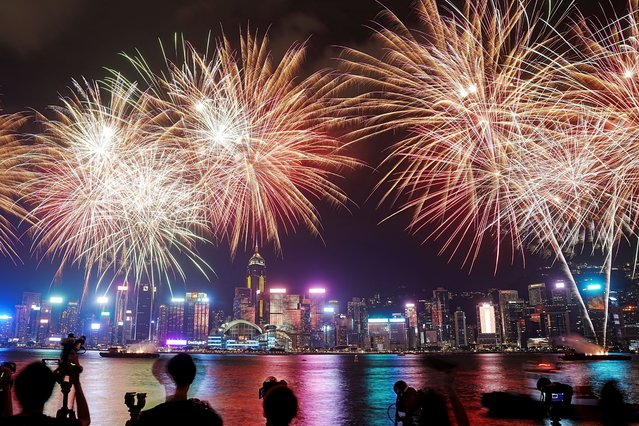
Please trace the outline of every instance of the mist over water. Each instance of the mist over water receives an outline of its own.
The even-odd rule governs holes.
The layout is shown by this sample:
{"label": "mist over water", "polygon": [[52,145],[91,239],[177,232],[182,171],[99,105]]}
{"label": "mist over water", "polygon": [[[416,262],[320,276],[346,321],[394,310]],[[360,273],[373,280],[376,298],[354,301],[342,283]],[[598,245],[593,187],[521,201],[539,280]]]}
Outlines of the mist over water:
{"label": "mist over water", "polygon": [[[395,396],[392,389],[394,382],[401,379],[416,388],[431,387],[443,392],[446,378],[443,373],[425,367],[423,355],[394,355],[360,354],[356,363],[353,355],[237,355],[192,354],[197,366],[197,375],[189,396],[207,400],[223,418],[225,425],[261,425],[265,423],[258,393],[264,379],[271,375],[287,381],[300,399],[300,413],[295,425],[324,426],[328,424],[341,425],[393,425],[387,414],[393,415]],[[455,388],[470,418],[472,425],[516,425],[550,424],[530,421],[488,418],[479,400],[483,392],[504,391],[524,393],[536,398],[540,394],[535,388],[536,380],[542,375],[573,386],[592,386],[596,394],[608,379],[618,380],[628,402],[639,402],[639,358],[635,357],[630,361],[599,361],[560,363],[558,355],[527,354],[462,354],[446,356],[447,360],[457,364]],[[124,425],[129,418],[124,399],[125,392],[147,392],[147,409],[163,402],[166,395],[165,387],[152,371],[155,359],[110,359],[100,357],[97,352],[89,351],[80,358],[83,367],[82,381],[91,411],[92,426]],[[59,357],[59,351],[47,350],[28,351],[0,350],[0,361],[15,361],[19,370],[30,361]],[[525,370],[540,362],[549,362],[561,366],[557,373],[530,373]],[[53,416],[61,404],[61,394],[57,386],[45,412]],[[158,362],[166,362],[172,355],[163,353]],[[561,425],[576,424],[562,419]]]}

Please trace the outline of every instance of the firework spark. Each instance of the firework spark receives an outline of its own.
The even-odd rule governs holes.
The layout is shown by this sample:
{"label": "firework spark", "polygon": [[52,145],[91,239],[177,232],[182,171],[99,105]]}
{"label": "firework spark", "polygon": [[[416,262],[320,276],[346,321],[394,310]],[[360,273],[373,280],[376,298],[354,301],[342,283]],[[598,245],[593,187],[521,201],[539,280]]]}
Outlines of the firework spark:
{"label": "firework spark", "polygon": [[299,81],[304,57],[304,46],[293,46],[277,64],[268,53],[266,37],[260,39],[249,34],[241,38],[241,52],[236,53],[226,38],[219,43],[212,61],[185,42],[183,62],[168,62],[168,71],[157,78],[141,58],[132,58],[133,62],[155,89],[153,99],[167,128],[166,146],[172,146],[193,170],[196,190],[202,195],[211,229],[217,239],[226,238],[233,253],[240,244],[249,245],[271,241],[279,251],[281,235],[291,232],[303,225],[315,235],[320,232],[320,222],[313,200],[325,199],[338,205],[345,205],[347,198],[340,188],[330,180],[339,176],[341,168],[353,166],[356,161],[339,153],[340,142],[328,133],[335,123],[325,100],[338,84],[327,73],[318,73]]}
{"label": "firework spark", "polygon": [[[442,252],[463,255],[463,264],[472,268],[484,246],[494,246],[496,271],[504,251],[511,250],[511,261],[517,253],[524,259],[526,244],[533,239],[553,242],[549,246],[568,271],[564,250],[573,250],[574,236],[588,221],[575,206],[565,206],[562,212],[539,199],[535,191],[536,179],[543,165],[530,163],[531,159],[554,155],[560,145],[546,146],[540,136],[539,127],[555,127],[554,132],[547,131],[543,136],[555,137],[572,118],[572,110],[565,111],[562,95],[553,79],[557,61],[548,57],[553,40],[547,36],[537,13],[527,13],[525,5],[519,2],[499,4],[485,0],[477,3],[465,2],[462,10],[451,7],[446,16],[440,14],[435,0],[422,0],[415,5],[422,31],[411,31],[393,13],[385,12],[390,26],[379,26],[376,35],[386,52],[382,60],[348,48],[343,62],[352,81],[367,84],[375,89],[345,103],[355,112],[365,114],[364,127],[355,137],[368,137],[391,129],[403,132],[406,136],[395,145],[385,160],[390,170],[381,183],[391,183],[382,200],[406,198],[396,213],[411,211],[413,215],[409,228],[414,232],[428,229],[427,238],[443,240]],[[582,301],[583,313],[592,329],[587,310]],[[564,186],[567,196],[574,189]]]}
{"label": "firework spark", "polygon": [[0,115],[0,209],[3,213],[0,217],[0,253],[11,258],[18,258],[13,246],[18,239],[14,232],[14,228],[8,216],[23,220],[28,213],[17,201],[20,196],[18,189],[29,177],[27,170],[21,167],[20,159],[29,152],[21,143],[18,130],[25,120],[25,116],[18,114]]}
{"label": "firework spark", "polygon": [[147,118],[142,105],[134,98],[135,88],[122,85],[111,88],[109,101],[102,100],[102,92],[97,84],[86,84],[87,89],[76,83],[74,96],[62,99],[64,106],[56,109],[57,119],[39,118],[44,129],[36,147],[37,155],[31,166],[36,176],[26,184],[32,209],[34,245],[37,251],[47,256],[61,259],[60,272],[67,263],[83,265],[86,271],[85,296],[92,269],[99,275],[98,285],[106,273],[111,272],[115,276],[132,276],[137,284],[143,279],[154,281],[163,277],[170,283],[169,271],[184,278],[183,270],[171,250],[178,250],[198,264],[206,264],[193,252],[195,243],[203,240],[196,232],[201,224],[197,206],[191,199],[193,189],[186,179],[186,166],[156,148],[154,142],[155,135],[147,130]]}

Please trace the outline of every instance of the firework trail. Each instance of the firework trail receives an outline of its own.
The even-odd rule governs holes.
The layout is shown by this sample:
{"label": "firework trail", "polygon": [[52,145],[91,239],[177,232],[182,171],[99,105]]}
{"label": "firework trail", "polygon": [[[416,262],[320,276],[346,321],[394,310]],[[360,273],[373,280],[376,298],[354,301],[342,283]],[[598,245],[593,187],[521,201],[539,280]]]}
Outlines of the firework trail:
{"label": "firework trail", "polygon": [[280,250],[280,238],[303,225],[315,235],[320,232],[320,221],[313,200],[323,199],[344,206],[348,198],[331,179],[337,178],[342,168],[354,166],[357,161],[339,153],[340,141],[329,133],[336,121],[326,100],[338,85],[331,75],[320,72],[302,80],[297,77],[302,73],[304,46],[293,46],[276,64],[268,52],[267,39],[248,34],[241,38],[241,47],[238,54],[226,38],[217,45],[212,60],[187,43],[183,43],[183,59],[174,62],[167,60],[167,72],[154,73],[141,57],[130,59],[153,90],[152,102],[160,112],[157,119],[167,130],[162,144],[175,150],[192,169],[196,190],[201,196],[214,240],[227,239],[233,255],[239,244],[250,245],[270,241]]}
{"label": "firework trail", "polygon": [[5,214],[21,220],[25,218],[27,214],[26,210],[17,201],[20,197],[19,188],[29,177],[28,171],[20,166],[22,157],[28,154],[27,150],[22,144],[18,130],[25,120],[24,116],[20,114],[0,114],[0,209],[3,213],[0,217],[0,253],[14,259],[19,257],[12,247],[18,239],[14,232],[14,227],[9,219]]}
{"label": "firework trail", "polygon": [[637,202],[639,195],[639,146],[637,142],[639,135],[639,61],[639,28],[637,21],[639,10],[637,2],[633,0],[629,4],[630,10],[627,15],[613,19],[606,25],[589,21],[580,16],[573,26],[574,36],[570,41],[574,54],[570,61],[560,62],[559,78],[565,89],[565,99],[571,103],[580,103],[589,109],[588,113],[596,117],[606,116],[607,120],[598,137],[600,146],[599,159],[609,169],[605,177],[607,184],[604,190],[596,220],[597,237],[592,249],[601,248],[605,259],[604,270],[606,277],[604,304],[603,345],[606,343],[612,258],[616,248],[622,240],[637,236]]}
{"label": "firework trail", "polygon": [[[545,208],[535,199],[521,167],[528,164],[532,152],[549,150],[538,138],[538,127],[560,120],[566,121],[561,94],[552,78],[556,63],[547,57],[554,39],[548,37],[537,12],[527,13],[525,5],[518,2],[499,4],[486,0],[465,3],[461,10],[451,5],[446,17],[440,13],[434,0],[423,0],[415,4],[421,30],[413,32],[388,10],[384,15],[391,25],[378,27],[375,35],[384,48],[384,57],[380,59],[348,48],[342,61],[352,82],[371,85],[375,90],[345,102],[353,113],[365,115],[362,131],[353,133],[356,138],[368,137],[390,130],[403,132],[404,137],[393,148],[385,160],[390,169],[378,187],[385,183],[390,185],[382,200],[403,201],[395,214],[408,211],[413,212],[409,228],[413,232],[428,230],[428,238],[443,240],[441,253],[462,254],[464,264],[472,268],[483,246],[493,246],[495,251],[495,271],[504,252],[510,250],[512,261],[517,254],[524,259],[525,245],[532,235],[551,241],[554,254],[569,270],[562,250],[567,248],[569,237],[553,212],[549,223],[533,219],[548,218],[546,212],[531,213],[530,209]],[[586,322],[592,327],[587,310],[579,296]],[[570,225],[571,231],[584,224]]]}
{"label": "firework trail", "polygon": [[144,105],[134,98],[135,88],[121,84],[111,89],[108,100],[102,99],[102,92],[98,85],[86,83],[86,89],[76,82],[74,96],[62,99],[63,107],[55,108],[56,119],[39,118],[45,132],[38,137],[34,158],[29,165],[35,176],[25,184],[33,225],[34,249],[45,256],[61,260],[58,274],[68,264],[84,265],[86,271],[83,298],[87,295],[91,271],[95,270],[99,277],[98,286],[106,273],[133,278],[137,285],[143,279],[154,280],[165,279],[170,286],[169,272],[184,277],[181,266],[171,251],[178,250],[198,265],[206,265],[193,251],[194,243],[204,240],[196,232],[201,224],[197,206],[191,199],[193,189],[186,179],[185,166],[154,146],[155,134],[148,131]]}

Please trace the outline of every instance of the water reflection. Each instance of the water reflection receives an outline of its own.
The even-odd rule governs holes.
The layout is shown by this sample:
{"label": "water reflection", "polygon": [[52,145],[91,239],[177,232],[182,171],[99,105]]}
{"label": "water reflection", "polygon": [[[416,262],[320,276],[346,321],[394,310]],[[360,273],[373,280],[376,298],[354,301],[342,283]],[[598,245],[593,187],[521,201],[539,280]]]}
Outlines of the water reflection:
{"label": "water reflection", "polygon": [[[424,356],[410,354],[405,356],[366,354],[359,355],[356,363],[352,355],[280,355],[266,356],[193,354],[198,371],[190,395],[210,402],[212,407],[222,416],[226,425],[259,425],[264,423],[258,391],[266,377],[271,376],[286,380],[298,396],[300,407],[297,425],[392,425],[386,409],[396,400],[391,386],[399,379],[416,388],[432,387],[443,394],[446,376],[426,365]],[[452,355],[445,358],[456,364],[455,387],[473,425],[488,425],[539,424],[532,421],[489,419],[480,403],[481,393],[496,391],[520,392],[536,397],[540,394],[533,385],[541,374],[548,376],[553,380],[577,386],[591,385],[597,394],[607,380],[616,379],[630,402],[639,401],[639,360],[562,363],[562,367],[557,373],[532,373],[524,371],[528,365],[540,362],[560,362],[557,356],[521,354],[479,354],[475,355]],[[155,379],[153,371],[154,360],[140,359],[109,359],[99,357],[98,352],[88,352],[80,359],[85,368],[82,379],[92,415],[92,425],[124,425],[129,418],[123,397],[126,392],[147,392],[147,407],[152,407],[164,401],[166,394],[162,380]],[[0,361],[16,361],[19,370],[31,361],[58,357],[60,351],[14,351],[0,350]],[[58,387],[46,408],[46,413],[53,416],[61,404],[61,394]],[[165,362],[171,355],[162,354],[158,362]],[[572,424],[562,420],[563,426]]]}

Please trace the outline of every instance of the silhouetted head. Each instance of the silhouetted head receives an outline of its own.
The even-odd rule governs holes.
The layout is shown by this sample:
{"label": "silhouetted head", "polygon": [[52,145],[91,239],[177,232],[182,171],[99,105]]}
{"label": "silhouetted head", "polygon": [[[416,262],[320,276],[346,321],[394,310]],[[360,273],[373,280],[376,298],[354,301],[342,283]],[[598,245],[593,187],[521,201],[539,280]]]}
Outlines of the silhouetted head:
{"label": "silhouetted head", "polygon": [[405,382],[406,381],[400,380],[396,382],[395,383],[393,387],[394,392],[398,395],[402,394],[408,387],[407,383]]}
{"label": "silhouetted head", "polygon": [[192,358],[188,353],[179,353],[169,360],[167,364],[167,371],[174,381],[177,386],[186,386],[192,384],[196,374],[196,367]]}
{"label": "silhouetted head", "polygon": [[22,407],[25,412],[41,411],[52,393],[55,383],[54,375],[50,368],[45,365],[41,362],[33,362],[25,367],[18,375],[15,380],[15,390],[16,396]]}
{"label": "silhouetted head", "polygon": [[537,385],[536,386],[538,390],[542,391],[543,388],[551,384],[551,382],[548,378],[544,377],[542,377],[537,381]]}
{"label": "silhouetted head", "polygon": [[287,385],[277,385],[268,390],[264,396],[263,403],[263,408],[264,416],[267,420],[267,425],[280,426],[287,425],[297,416],[298,408],[298,401],[292,390]]}
{"label": "silhouetted head", "polygon": [[428,388],[417,391],[417,396],[422,412],[418,424],[421,425],[431,425],[448,426],[451,424],[448,414],[448,410],[445,398],[439,393],[432,389]]}

